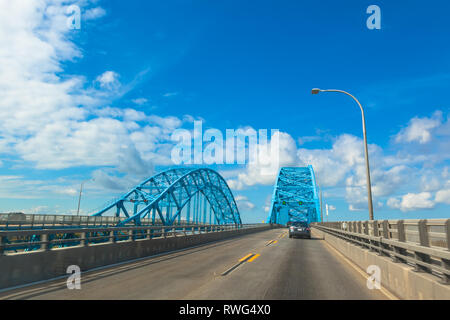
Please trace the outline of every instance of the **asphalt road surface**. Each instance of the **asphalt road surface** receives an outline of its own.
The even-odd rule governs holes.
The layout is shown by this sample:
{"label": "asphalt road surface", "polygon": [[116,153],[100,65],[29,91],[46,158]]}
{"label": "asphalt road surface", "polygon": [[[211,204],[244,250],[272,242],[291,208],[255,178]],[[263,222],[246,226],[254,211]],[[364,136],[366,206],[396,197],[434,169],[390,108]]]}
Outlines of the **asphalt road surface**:
{"label": "asphalt road surface", "polygon": [[313,239],[290,239],[287,235],[287,229],[273,229],[227,240],[105,268],[100,270],[81,273],[81,290],[67,290],[66,279],[53,281],[0,293],[0,299],[183,299],[300,299],[343,299],[362,300],[391,298],[384,291],[368,289],[363,274],[355,268],[326,243],[313,235]]}

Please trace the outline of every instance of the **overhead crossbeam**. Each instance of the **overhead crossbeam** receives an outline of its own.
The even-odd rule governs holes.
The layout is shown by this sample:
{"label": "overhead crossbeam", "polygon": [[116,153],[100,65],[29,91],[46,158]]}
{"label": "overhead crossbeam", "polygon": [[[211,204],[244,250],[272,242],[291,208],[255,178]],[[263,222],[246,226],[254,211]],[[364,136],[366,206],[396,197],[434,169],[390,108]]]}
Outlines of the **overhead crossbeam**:
{"label": "overhead crossbeam", "polygon": [[289,222],[295,221],[318,222],[320,218],[320,206],[314,172],[312,166],[306,167],[284,167],[280,169],[274,188],[269,218],[270,223],[284,224],[285,225]]}
{"label": "overhead crossbeam", "polygon": [[182,220],[186,223],[242,224],[240,216],[234,197],[225,180],[216,171],[205,168],[196,169],[184,168],[177,168],[162,172],[144,181],[120,198],[94,214],[94,216],[113,214],[117,217],[123,217],[118,226],[132,223],[140,226],[142,218],[151,218],[154,225],[157,217],[163,225],[173,225]]}

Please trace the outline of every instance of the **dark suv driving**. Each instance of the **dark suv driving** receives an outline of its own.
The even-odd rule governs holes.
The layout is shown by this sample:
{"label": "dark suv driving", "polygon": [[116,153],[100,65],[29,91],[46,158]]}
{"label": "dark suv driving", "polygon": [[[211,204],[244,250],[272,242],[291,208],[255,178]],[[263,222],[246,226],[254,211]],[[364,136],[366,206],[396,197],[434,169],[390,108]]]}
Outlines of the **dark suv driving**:
{"label": "dark suv driving", "polygon": [[307,222],[293,222],[289,223],[289,238],[295,237],[294,238],[298,237],[307,238],[311,239],[311,233],[310,228]]}

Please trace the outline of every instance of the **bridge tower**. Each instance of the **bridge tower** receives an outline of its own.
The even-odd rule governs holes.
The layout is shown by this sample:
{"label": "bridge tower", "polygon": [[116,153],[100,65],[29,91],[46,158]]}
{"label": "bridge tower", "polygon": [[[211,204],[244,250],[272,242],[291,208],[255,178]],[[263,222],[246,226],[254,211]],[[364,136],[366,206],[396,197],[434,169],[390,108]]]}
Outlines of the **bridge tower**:
{"label": "bridge tower", "polygon": [[311,165],[307,167],[282,167],[279,172],[274,188],[271,206],[268,219],[269,223],[274,223],[286,225],[289,221],[305,221],[309,223],[320,221],[320,203],[313,169]]}

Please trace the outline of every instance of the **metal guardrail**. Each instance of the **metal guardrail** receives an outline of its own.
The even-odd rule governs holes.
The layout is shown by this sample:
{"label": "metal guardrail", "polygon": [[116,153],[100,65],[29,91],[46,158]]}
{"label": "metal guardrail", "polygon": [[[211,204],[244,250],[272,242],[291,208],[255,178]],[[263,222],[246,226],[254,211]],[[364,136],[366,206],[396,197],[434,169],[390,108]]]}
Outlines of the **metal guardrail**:
{"label": "metal guardrail", "polygon": [[[58,228],[78,226],[79,227],[97,227],[101,226],[106,227],[111,226],[115,226],[125,218],[121,218],[112,216],[87,216],[65,215],[27,214],[16,214],[0,214],[0,230],[13,229],[13,230],[28,229]],[[155,219],[154,224],[152,218],[141,219],[141,225],[158,225],[163,223],[160,219]],[[181,225],[186,225],[185,221],[181,220],[180,222],[176,221],[176,224]],[[130,223],[129,226],[134,225],[134,223]]]}
{"label": "metal guardrail", "polygon": [[0,231],[0,255],[5,255],[17,253],[25,253],[34,250],[50,250],[65,247],[72,247],[87,246],[95,244],[120,242],[125,241],[135,241],[149,239],[157,239],[208,233],[229,231],[242,229],[257,228],[268,226],[268,224],[247,224],[243,225],[196,225],[174,226],[105,227],[95,228],[51,229]]}
{"label": "metal guardrail", "polygon": [[434,219],[432,220],[387,220],[328,222],[311,224],[313,227],[376,252],[380,254],[391,258],[396,262],[405,263],[414,267],[416,271],[426,272],[439,276],[444,284],[450,284],[450,219]]}

